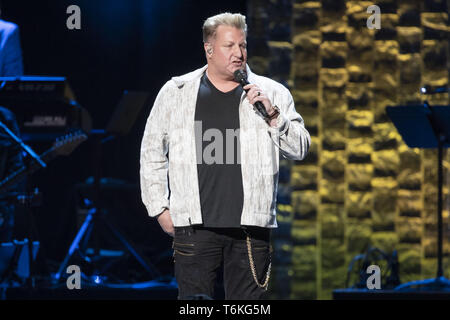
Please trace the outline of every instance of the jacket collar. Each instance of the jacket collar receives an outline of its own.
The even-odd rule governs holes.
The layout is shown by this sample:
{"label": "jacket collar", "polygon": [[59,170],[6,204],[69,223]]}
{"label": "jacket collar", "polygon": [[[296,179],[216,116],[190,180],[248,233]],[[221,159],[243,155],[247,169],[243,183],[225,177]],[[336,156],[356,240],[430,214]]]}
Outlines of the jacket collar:
{"label": "jacket collar", "polygon": [[[174,81],[178,88],[179,88],[183,87],[185,83],[192,81],[199,80],[207,69],[208,65],[205,65],[205,66],[189,73],[182,75],[183,76],[173,77],[172,80]],[[251,70],[247,63],[246,66],[246,70],[248,77],[249,82],[252,83],[255,77],[255,75]]]}

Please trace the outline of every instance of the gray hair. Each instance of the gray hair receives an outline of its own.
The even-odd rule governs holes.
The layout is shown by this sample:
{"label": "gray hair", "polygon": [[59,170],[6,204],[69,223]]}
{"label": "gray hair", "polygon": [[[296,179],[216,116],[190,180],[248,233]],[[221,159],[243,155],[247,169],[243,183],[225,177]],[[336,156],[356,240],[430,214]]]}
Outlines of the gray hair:
{"label": "gray hair", "polygon": [[208,42],[211,37],[215,38],[217,29],[220,25],[224,25],[231,26],[244,31],[245,35],[247,35],[247,27],[246,20],[245,16],[239,13],[234,14],[226,12],[208,18],[204,23],[203,28],[203,42]]}

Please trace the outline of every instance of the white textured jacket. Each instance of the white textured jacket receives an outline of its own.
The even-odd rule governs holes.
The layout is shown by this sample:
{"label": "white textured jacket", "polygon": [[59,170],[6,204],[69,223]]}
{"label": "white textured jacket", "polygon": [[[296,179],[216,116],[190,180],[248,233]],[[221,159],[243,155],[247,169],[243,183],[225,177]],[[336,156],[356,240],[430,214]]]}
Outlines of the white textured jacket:
{"label": "white textured jacket", "polygon": [[[141,196],[150,216],[155,217],[168,207],[175,227],[202,224],[202,219],[198,180],[194,117],[198,92],[201,78],[207,67],[204,67],[179,77],[174,77],[164,85],[157,96],[146,124],[141,147],[140,170]],[[253,74],[247,65],[248,80],[259,87],[280,110],[277,127],[270,127],[248,101],[243,91],[239,108],[240,134],[240,155],[244,198],[241,225],[273,228],[277,227],[276,216],[276,197],[278,182],[279,152],[286,158],[294,160],[302,160],[307,153],[310,143],[310,136],[304,125],[303,119],[296,111],[292,96],[287,88],[271,79]]]}

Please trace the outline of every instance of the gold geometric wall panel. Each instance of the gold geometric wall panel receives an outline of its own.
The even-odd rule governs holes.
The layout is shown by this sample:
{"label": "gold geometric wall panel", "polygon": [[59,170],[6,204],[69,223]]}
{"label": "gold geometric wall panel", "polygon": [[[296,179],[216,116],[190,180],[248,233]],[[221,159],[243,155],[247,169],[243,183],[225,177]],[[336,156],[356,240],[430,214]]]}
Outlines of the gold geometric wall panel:
{"label": "gold geometric wall panel", "polygon": [[[400,265],[400,280],[404,282],[434,277],[436,273],[437,156],[435,150],[408,149],[384,110],[386,106],[416,104],[426,100],[431,104],[448,104],[448,94],[422,95],[420,89],[423,85],[448,86],[449,70],[448,14],[445,0],[390,0],[368,1],[322,0],[248,0],[249,48],[249,64],[257,72],[281,82],[290,88],[298,111],[303,117],[312,138],[312,145],[306,160],[299,162],[281,160],[278,200],[279,229],[274,231],[274,244],[275,252],[271,289],[272,297],[284,299],[330,299],[333,289],[344,288],[347,275],[347,267],[354,256],[365,252],[370,245],[389,253],[397,249]],[[445,152],[444,229],[449,229],[450,154]],[[366,10],[373,3],[381,8],[381,30],[368,29],[366,23],[370,15]],[[450,239],[447,231],[444,238],[444,273],[450,277]]]}

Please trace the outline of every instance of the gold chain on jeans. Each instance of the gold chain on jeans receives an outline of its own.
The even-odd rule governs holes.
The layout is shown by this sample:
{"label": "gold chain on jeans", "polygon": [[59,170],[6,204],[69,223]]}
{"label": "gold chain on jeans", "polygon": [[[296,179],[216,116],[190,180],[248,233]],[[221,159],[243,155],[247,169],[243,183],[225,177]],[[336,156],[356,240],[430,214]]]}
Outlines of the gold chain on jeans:
{"label": "gold chain on jeans", "polygon": [[251,270],[254,280],[258,287],[265,289],[267,292],[270,277],[271,267],[271,254],[269,250],[269,255],[270,261],[266,275],[266,278],[263,284],[260,284],[257,278],[256,271],[254,264],[252,252],[251,241],[249,236],[247,233],[247,246],[249,261]]}

